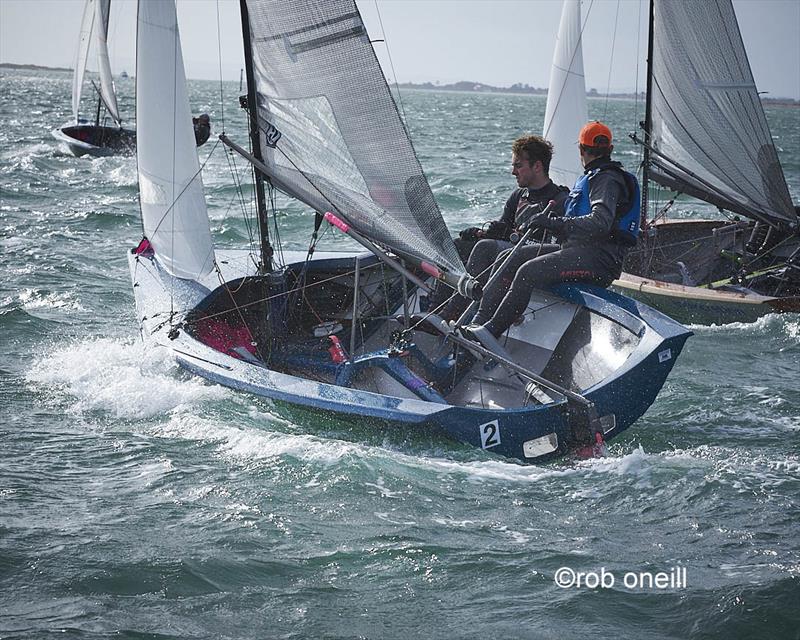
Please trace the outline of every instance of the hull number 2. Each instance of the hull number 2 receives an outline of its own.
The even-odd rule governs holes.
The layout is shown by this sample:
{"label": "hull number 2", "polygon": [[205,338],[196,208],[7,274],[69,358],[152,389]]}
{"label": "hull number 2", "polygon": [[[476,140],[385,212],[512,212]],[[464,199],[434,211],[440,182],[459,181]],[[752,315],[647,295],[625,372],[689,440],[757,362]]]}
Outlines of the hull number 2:
{"label": "hull number 2", "polygon": [[498,419],[478,426],[481,438],[481,445],[484,450],[499,445],[501,442],[499,424]]}

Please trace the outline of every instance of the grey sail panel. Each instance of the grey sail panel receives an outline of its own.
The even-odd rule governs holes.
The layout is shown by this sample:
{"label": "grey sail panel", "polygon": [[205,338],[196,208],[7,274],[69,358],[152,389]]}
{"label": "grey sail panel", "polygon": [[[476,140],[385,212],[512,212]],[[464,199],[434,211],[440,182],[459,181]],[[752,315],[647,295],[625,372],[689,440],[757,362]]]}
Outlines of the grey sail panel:
{"label": "grey sail panel", "polygon": [[[351,0],[294,1],[280,0],[247,0],[264,160],[279,187],[320,212],[332,210],[370,238],[397,251],[435,262],[450,272],[460,274],[464,269],[402,122],[356,6]],[[278,141],[266,133],[272,125],[281,133]]]}
{"label": "grey sail panel", "polygon": [[796,217],[784,176],[756,88],[730,0],[654,0],[654,51],[652,69],[652,146],[657,153],[650,177],[664,186],[675,188],[741,214],[773,223],[794,222]]}

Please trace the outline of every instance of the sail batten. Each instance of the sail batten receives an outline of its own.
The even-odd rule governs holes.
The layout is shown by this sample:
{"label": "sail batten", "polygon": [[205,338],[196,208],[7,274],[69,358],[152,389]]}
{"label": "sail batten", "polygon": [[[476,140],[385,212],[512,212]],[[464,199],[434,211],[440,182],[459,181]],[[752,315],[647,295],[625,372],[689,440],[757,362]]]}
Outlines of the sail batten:
{"label": "sail batten", "polygon": [[[730,0],[686,0],[679,2],[654,0],[654,42],[651,101],[652,117],[650,143],[661,159],[651,167],[650,178],[668,188],[676,188],[718,206],[771,224],[794,223],[797,218],[755,84]],[[712,198],[707,197],[709,184],[714,186]]]}
{"label": "sail batten", "polygon": [[[296,2],[285,0],[247,0],[259,116],[262,127],[262,159],[276,180],[288,192],[320,213],[332,206],[358,230],[383,245],[422,259],[432,260],[453,274],[465,271],[412,146],[357,9],[353,0],[329,0]],[[274,148],[270,148],[263,131],[271,126],[282,134]]]}
{"label": "sail batten", "polygon": [[213,268],[214,252],[190,112],[174,1],[158,2],[140,2],[138,10],[136,91],[137,149],[140,201],[145,236],[150,240],[162,265],[176,277],[198,280],[210,273]]}

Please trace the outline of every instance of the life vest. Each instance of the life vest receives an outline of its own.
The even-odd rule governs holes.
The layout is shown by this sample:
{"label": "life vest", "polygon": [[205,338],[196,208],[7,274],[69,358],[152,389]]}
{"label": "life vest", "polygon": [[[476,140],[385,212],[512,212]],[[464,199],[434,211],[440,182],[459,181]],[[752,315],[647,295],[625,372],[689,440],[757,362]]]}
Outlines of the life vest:
{"label": "life vest", "polygon": [[589,195],[590,180],[602,170],[616,170],[622,174],[626,187],[626,192],[618,201],[615,214],[614,225],[610,233],[611,237],[620,242],[631,246],[636,244],[640,228],[640,216],[641,210],[639,182],[634,175],[626,171],[617,163],[608,163],[589,171],[578,178],[566,201],[565,218],[585,216],[591,214],[591,205]]}

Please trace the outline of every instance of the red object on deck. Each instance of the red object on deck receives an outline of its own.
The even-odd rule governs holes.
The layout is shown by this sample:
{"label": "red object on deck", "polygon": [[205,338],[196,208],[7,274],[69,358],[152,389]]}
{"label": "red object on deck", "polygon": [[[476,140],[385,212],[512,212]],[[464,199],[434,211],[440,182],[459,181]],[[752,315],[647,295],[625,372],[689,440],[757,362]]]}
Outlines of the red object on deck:
{"label": "red object on deck", "polygon": [[330,340],[331,344],[328,349],[333,362],[338,364],[347,361],[348,357],[346,352],[342,346],[338,336],[332,335],[327,337]]}

